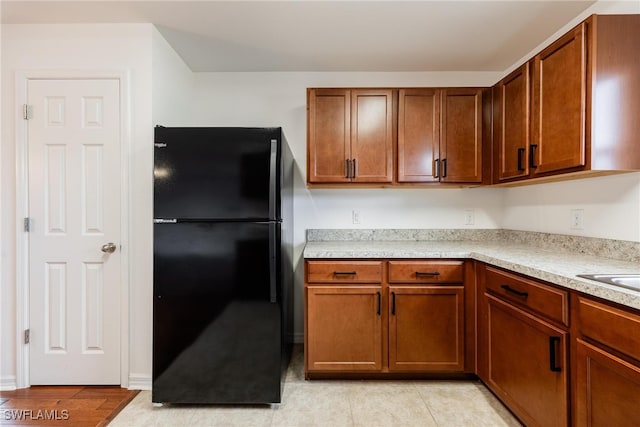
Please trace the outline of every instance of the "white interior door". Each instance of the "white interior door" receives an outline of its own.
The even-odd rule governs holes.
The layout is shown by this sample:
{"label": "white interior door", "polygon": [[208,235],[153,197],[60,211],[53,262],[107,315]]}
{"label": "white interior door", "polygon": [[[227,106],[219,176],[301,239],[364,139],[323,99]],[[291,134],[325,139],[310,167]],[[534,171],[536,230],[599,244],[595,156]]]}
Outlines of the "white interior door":
{"label": "white interior door", "polygon": [[30,346],[30,384],[120,384],[120,293],[121,261],[119,240],[121,236],[120,181],[121,145],[119,79],[53,80],[28,80],[28,103],[32,109],[32,116],[28,122],[29,215],[31,219],[29,236]]}

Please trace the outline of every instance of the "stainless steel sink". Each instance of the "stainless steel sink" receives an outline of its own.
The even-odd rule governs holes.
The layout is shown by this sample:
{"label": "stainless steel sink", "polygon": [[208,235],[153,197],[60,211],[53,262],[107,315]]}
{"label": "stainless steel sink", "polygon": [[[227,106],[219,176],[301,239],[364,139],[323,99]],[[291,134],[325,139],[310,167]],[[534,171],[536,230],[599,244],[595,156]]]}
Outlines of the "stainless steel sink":
{"label": "stainless steel sink", "polygon": [[589,279],[616,286],[624,287],[633,290],[640,291],[640,274],[585,274],[583,275],[578,275],[578,277]]}

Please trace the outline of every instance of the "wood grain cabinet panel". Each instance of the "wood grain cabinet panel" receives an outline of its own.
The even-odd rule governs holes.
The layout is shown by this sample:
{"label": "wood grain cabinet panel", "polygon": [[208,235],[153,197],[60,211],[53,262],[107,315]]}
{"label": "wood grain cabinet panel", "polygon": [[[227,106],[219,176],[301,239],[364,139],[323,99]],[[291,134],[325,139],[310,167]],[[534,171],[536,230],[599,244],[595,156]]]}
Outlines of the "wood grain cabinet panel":
{"label": "wood grain cabinet panel", "polygon": [[464,370],[464,286],[421,287],[410,286],[390,286],[389,291],[390,298],[389,311],[389,371],[454,372]]}
{"label": "wood grain cabinet panel", "polygon": [[586,108],[587,96],[586,92],[587,70],[586,24],[582,23],[578,27],[555,42],[535,57],[533,63],[533,141],[530,147],[530,165],[533,176],[586,166]]}
{"label": "wood grain cabinet panel", "polygon": [[343,283],[345,284],[352,283],[356,284],[361,283],[367,284],[376,283],[381,283],[382,279],[382,261],[330,261],[318,260],[316,261],[307,261],[307,282],[315,284],[318,283]]}
{"label": "wood grain cabinet panel", "polygon": [[423,261],[388,261],[389,271],[389,283],[431,283],[435,284],[440,283],[463,283],[464,279],[464,261]]}
{"label": "wood grain cabinet panel", "polygon": [[579,426],[605,427],[612,426],[640,426],[640,411],[638,411],[638,400],[640,396],[640,366],[630,363],[596,346],[577,338],[575,359],[577,372],[576,379],[575,406],[576,410],[574,425]]}
{"label": "wood grain cabinet panel", "polygon": [[551,320],[567,326],[569,325],[569,294],[568,292],[522,276],[491,267],[486,267],[486,289],[493,294],[541,315]]}
{"label": "wood grain cabinet panel", "polygon": [[376,286],[364,287],[319,286],[306,288],[307,305],[305,358],[308,371],[380,371],[382,367],[382,313],[381,288]]}
{"label": "wood grain cabinet panel", "polygon": [[351,127],[351,178],[352,182],[370,183],[375,182],[391,182],[393,175],[393,135],[392,90],[376,89],[354,89],[352,93],[351,114],[352,118]]}
{"label": "wood grain cabinet panel", "polygon": [[442,89],[441,118],[441,130],[440,157],[434,160],[436,173],[441,182],[458,183],[482,183],[482,89],[468,88]]}
{"label": "wood grain cabinet panel", "polygon": [[434,168],[434,160],[439,157],[440,129],[440,89],[400,89],[398,105],[398,164],[397,179],[399,183],[412,182],[431,182],[438,181]]}
{"label": "wood grain cabinet panel", "polygon": [[526,425],[552,426],[567,427],[569,420],[568,381],[568,332],[549,323],[491,295],[487,295],[488,308],[487,313],[487,332],[488,372],[487,383],[500,398]]}
{"label": "wood grain cabinet panel", "polygon": [[349,182],[346,160],[351,158],[351,91],[347,89],[314,89],[308,91],[308,146],[307,173],[308,181],[317,183],[328,182]]}
{"label": "wood grain cabinet panel", "polygon": [[308,183],[391,183],[393,179],[393,146],[394,142],[393,107],[393,91],[389,89],[332,89],[314,88],[308,90],[307,107],[308,111],[307,178]]}
{"label": "wood grain cabinet panel", "polygon": [[523,178],[529,176],[529,135],[530,91],[529,62],[514,71],[493,87],[493,133],[494,155],[494,182],[500,182],[517,178]]}

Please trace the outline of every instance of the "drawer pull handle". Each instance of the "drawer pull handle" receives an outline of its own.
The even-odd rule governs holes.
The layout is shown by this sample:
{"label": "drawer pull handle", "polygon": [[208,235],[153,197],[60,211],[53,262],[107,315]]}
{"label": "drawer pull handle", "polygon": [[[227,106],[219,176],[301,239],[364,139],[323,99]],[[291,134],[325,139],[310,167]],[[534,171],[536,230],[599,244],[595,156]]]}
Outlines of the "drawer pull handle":
{"label": "drawer pull handle", "polygon": [[336,276],[345,275],[355,275],[357,274],[356,271],[334,271],[334,273],[332,273]]}
{"label": "drawer pull handle", "polygon": [[562,371],[561,367],[557,366],[556,362],[557,346],[561,341],[560,337],[551,336],[549,339],[549,348],[550,370],[553,372],[560,372]]}
{"label": "drawer pull handle", "polygon": [[523,157],[525,153],[525,148],[518,148],[517,151],[517,167],[518,171],[525,171],[525,167],[523,165]]}
{"label": "drawer pull handle", "polygon": [[392,292],[392,315],[395,315],[396,313],[396,296],[395,292]]}
{"label": "drawer pull handle", "polygon": [[380,316],[381,314],[381,293],[379,292],[377,292],[377,315]]}
{"label": "drawer pull handle", "polygon": [[528,293],[526,292],[519,291],[510,287],[509,285],[501,285],[501,288],[505,290],[506,292],[511,293],[520,297],[526,298],[528,297]]}
{"label": "drawer pull handle", "polygon": [[529,167],[533,169],[537,168],[537,166],[535,163],[535,153],[536,149],[538,146],[534,144],[531,144],[529,148],[530,148]]}
{"label": "drawer pull handle", "polygon": [[439,276],[440,274],[440,272],[434,271],[430,271],[426,272],[416,271],[415,274],[417,276]]}

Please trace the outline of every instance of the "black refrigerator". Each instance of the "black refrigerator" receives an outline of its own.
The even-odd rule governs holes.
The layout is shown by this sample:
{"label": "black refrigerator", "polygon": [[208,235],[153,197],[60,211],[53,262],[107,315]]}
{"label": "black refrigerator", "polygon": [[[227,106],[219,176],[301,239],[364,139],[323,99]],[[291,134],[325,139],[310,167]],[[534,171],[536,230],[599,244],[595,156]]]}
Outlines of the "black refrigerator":
{"label": "black refrigerator", "polygon": [[154,153],[154,192],[153,335],[152,401],[157,403],[218,404],[264,404],[280,402],[284,374],[290,357],[292,322],[292,220],[293,158],[280,128],[198,128],[157,126],[155,130]]}

